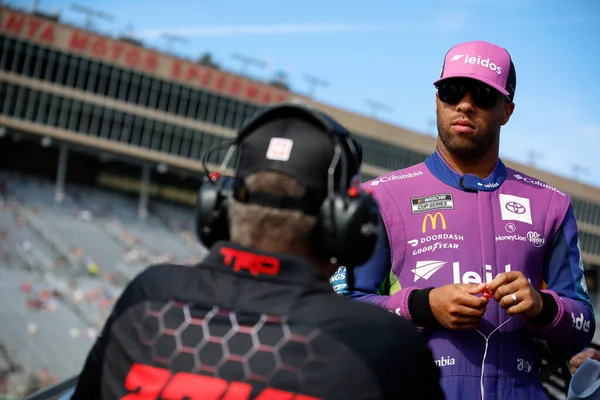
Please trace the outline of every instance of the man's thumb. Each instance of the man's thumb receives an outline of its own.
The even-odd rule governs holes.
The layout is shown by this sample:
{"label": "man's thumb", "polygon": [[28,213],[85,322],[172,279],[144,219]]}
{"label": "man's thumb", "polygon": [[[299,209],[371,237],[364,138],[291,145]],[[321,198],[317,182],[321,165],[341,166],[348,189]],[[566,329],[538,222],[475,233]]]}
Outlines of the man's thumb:
{"label": "man's thumb", "polygon": [[482,283],[480,284],[472,284],[466,285],[463,289],[466,293],[474,295],[479,294],[483,292],[487,286],[487,284],[486,283]]}

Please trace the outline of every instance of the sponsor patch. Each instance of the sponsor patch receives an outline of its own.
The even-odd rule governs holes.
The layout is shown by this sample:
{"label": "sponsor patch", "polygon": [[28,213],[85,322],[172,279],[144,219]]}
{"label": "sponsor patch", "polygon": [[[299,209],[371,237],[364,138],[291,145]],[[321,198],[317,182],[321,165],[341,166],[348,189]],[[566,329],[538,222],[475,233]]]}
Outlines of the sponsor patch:
{"label": "sponsor patch", "polygon": [[505,194],[500,194],[499,197],[502,219],[503,220],[509,220],[518,221],[532,225],[533,225],[529,199],[527,198]]}
{"label": "sponsor patch", "polygon": [[544,245],[545,240],[543,236],[537,232],[531,231],[530,230],[527,234],[527,238],[529,242],[533,244],[536,247],[540,247]]}
{"label": "sponsor patch", "polygon": [[386,175],[374,180],[369,184],[372,186],[376,186],[380,184],[380,183],[384,183],[392,181],[407,179],[422,175],[424,173],[421,171],[415,171],[411,172],[407,172],[403,174],[400,175],[396,174]]}
{"label": "sponsor patch", "polygon": [[341,266],[331,277],[329,281],[333,288],[336,293],[340,294],[344,294],[347,290],[348,285],[347,284],[347,270],[345,266]]}
{"label": "sponsor patch", "polygon": [[293,141],[287,138],[283,138],[273,137],[270,141],[267,151],[266,156],[267,159],[285,162],[289,160],[293,146]]}
{"label": "sponsor patch", "polygon": [[436,210],[441,210],[454,209],[453,196],[450,194],[437,194],[418,198],[411,198],[411,202],[412,212],[414,214]]}
{"label": "sponsor patch", "polygon": [[428,280],[431,276],[446,264],[448,262],[440,261],[417,261],[415,268],[410,271],[414,273],[414,280],[415,282],[420,279]]}
{"label": "sponsor patch", "polygon": [[590,331],[590,327],[591,323],[590,321],[585,319],[585,318],[582,312],[578,317],[575,317],[574,313],[571,313],[571,315],[573,323],[573,328],[579,331],[583,331],[583,332],[587,333]]}
{"label": "sponsor patch", "polygon": [[546,183],[529,177],[524,177],[519,174],[515,174],[514,177],[518,180],[522,180],[530,184],[531,184],[551,190],[561,195],[561,196],[565,196],[565,193]]}
{"label": "sponsor patch", "polygon": [[442,367],[455,365],[455,358],[449,357],[443,357],[443,356],[438,360],[434,360],[435,365],[439,367]]}

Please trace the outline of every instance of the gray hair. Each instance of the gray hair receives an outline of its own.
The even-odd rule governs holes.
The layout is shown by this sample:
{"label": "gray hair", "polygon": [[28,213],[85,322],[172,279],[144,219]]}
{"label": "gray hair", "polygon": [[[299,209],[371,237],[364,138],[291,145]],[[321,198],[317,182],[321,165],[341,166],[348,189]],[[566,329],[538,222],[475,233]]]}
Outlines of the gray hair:
{"label": "gray hair", "polygon": [[[309,215],[297,210],[279,209],[253,204],[243,204],[231,198],[229,206],[230,240],[240,245],[268,252],[301,256],[308,256],[312,254],[310,239],[311,233],[316,223],[316,217]],[[245,180],[245,185],[250,192],[258,191],[266,194],[293,197],[303,197],[306,191],[297,180],[286,175],[269,171],[261,171],[249,175]]]}

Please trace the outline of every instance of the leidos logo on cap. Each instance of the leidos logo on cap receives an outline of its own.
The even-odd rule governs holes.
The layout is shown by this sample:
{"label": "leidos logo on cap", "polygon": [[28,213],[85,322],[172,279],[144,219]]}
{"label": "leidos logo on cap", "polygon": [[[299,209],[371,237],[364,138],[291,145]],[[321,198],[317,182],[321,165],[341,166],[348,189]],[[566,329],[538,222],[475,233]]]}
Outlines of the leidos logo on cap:
{"label": "leidos logo on cap", "polygon": [[483,41],[473,41],[461,43],[453,47],[446,53],[440,78],[433,83],[435,85],[444,80],[454,78],[467,78],[477,80],[490,86],[498,91],[512,100],[516,87],[516,74],[512,60],[507,50],[494,44]]}
{"label": "leidos logo on cap", "polygon": [[474,64],[482,66],[496,72],[500,76],[502,72],[502,68],[493,62],[491,62],[489,57],[484,59],[480,55],[474,56],[470,56],[469,54],[463,55],[465,54],[456,54],[451,58],[451,62],[460,61],[458,60],[464,59],[464,64]]}

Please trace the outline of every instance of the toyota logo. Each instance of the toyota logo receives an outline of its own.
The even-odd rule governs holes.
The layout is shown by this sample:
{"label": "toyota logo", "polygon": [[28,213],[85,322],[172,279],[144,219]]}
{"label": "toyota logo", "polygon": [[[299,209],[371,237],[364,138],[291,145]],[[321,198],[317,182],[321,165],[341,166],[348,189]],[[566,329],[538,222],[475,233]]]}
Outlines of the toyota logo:
{"label": "toyota logo", "polygon": [[526,207],[519,203],[514,201],[511,201],[506,203],[505,208],[510,212],[517,214],[524,214],[526,211]]}

